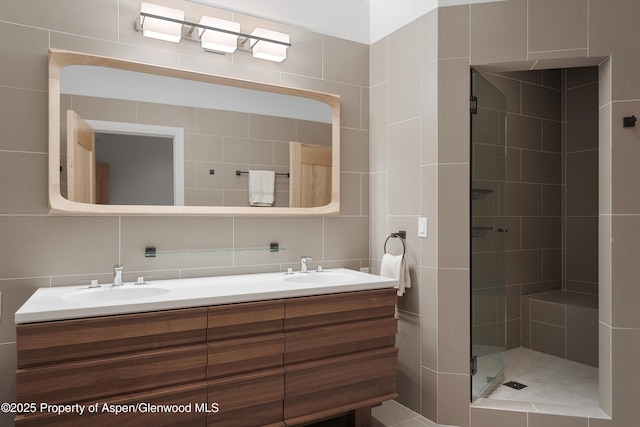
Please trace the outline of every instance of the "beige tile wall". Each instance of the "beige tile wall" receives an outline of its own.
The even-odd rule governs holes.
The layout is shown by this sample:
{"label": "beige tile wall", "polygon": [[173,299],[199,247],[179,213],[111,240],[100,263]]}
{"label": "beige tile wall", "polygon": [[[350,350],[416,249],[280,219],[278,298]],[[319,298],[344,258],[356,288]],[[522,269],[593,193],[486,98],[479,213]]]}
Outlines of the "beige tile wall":
{"label": "beige tile wall", "polygon": [[[640,381],[631,359],[640,349],[640,310],[637,303],[637,258],[637,219],[640,215],[639,186],[640,135],[636,129],[622,129],[621,119],[638,111],[640,52],[635,47],[635,21],[640,11],[640,3],[634,0],[553,0],[508,0],[499,2],[440,8],[372,45],[371,81],[371,257],[374,270],[380,257],[380,246],[392,222],[406,221],[410,237],[418,215],[429,216],[429,238],[407,242],[416,250],[414,270],[420,292],[420,334],[400,348],[400,353],[414,353],[416,345],[421,345],[421,379],[406,378],[401,372],[416,372],[414,366],[401,367],[400,378],[421,391],[421,414],[444,425],[524,427],[530,425],[628,426],[638,424],[640,410],[633,396]],[[455,229],[468,230],[468,210],[464,209],[469,194],[468,173],[468,66],[488,65],[510,71],[599,65],[599,129],[598,290],[600,301],[600,405],[614,420],[535,414],[532,406],[504,410],[469,407],[469,385],[468,366],[439,366],[448,358],[457,358],[456,350],[468,356],[469,286],[458,287],[458,279],[439,270],[468,269],[469,237],[455,234]],[[394,218],[387,195],[396,189],[389,186],[392,165],[387,165],[384,155],[392,143],[387,129],[397,121],[414,119],[409,107],[415,105],[415,93],[408,93],[405,106],[391,92],[398,69],[405,78],[421,77],[413,86],[419,97],[421,189],[417,194],[407,194],[406,198],[420,198],[420,213]],[[540,152],[560,153],[561,139],[556,136],[561,126],[553,119],[558,113],[523,105],[524,115],[535,114],[551,126],[542,127],[545,143]],[[422,57],[419,70],[407,69],[408,64],[415,64],[415,58],[392,56],[401,48],[400,39],[415,47],[408,35],[422,33],[421,44],[413,51]],[[520,275],[540,274],[541,257],[532,261],[520,257]],[[543,182],[551,192],[538,195],[540,202],[558,197],[557,184]],[[451,329],[459,331],[452,345],[444,346]],[[521,106],[519,90],[507,109]],[[557,180],[557,173],[539,176],[543,180]],[[558,263],[546,263],[550,271],[559,272]],[[401,396],[399,401],[410,403],[409,398]],[[404,65],[392,64],[395,60],[405,61]],[[517,90],[513,85],[503,90]],[[464,110],[466,115],[453,115]]]}
{"label": "beige tile wall", "polygon": [[[367,242],[367,234],[339,234],[349,220],[366,230],[370,215],[370,244],[351,245],[346,259],[337,259],[325,252],[320,257],[325,263],[358,267],[371,260],[375,271],[387,233],[403,226],[408,230],[414,286],[404,302],[405,312],[420,316],[420,331],[401,348],[401,358],[412,366],[404,372],[421,372],[421,378],[406,376],[408,393],[420,393],[422,414],[445,425],[523,427],[528,424],[565,425],[566,417],[476,408],[469,410],[467,363],[445,371],[437,364],[468,344],[468,289],[455,274],[439,274],[441,270],[468,270],[469,237],[454,232],[468,228],[468,143],[468,138],[455,136],[440,144],[439,135],[466,135],[466,114],[450,122],[452,112],[468,111],[467,98],[453,99],[452,93],[468,93],[468,65],[497,64],[516,70],[539,66],[599,65],[602,57],[613,56],[600,66],[599,163],[599,258],[601,407],[613,415],[613,421],[588,419],[589,426],[633,426],[640,417],[636,396],[640,393],[635,354],[640,350],[640,317],[637,304],[636,259],[640,212],[638,130],[621,128],[621,117],[638,113],[640,57],[634,38],[640,4],[634,0],[593,0],[585,1],[517,0],[444,8],[431,13],[371,46],[371,66],[366,62],[368,47],[278,24],[270,28],[288,31],[295,43],[285,64],[258,63],[246,55],[220,56],[202,53],[196,43],[175,45],[144,39],[134,32],[132,22],[140,3],[136,0],[74,2],[73,6],[54,2],[0,1],[0,52],[4,66],[0,68],[0,159],[3,165],[0,183],[0,205],[2,311],[3,361],[0,388],[4,400],[12,400],[15,346],[11,337],[14,325],[6,310],[16,310],[32,288],[49,284],[57,285],[94,277],[109,280],[111,263],[142,262],[123,258],[124,244],[110,240],[119,239],[125,218],[49,217],[46,204],[46,50],[50,46],[341,94],[343,149],[343,196],[349,211],[342,216],[293,221],[289,219],[207,218],[212,230],[233,221],[234,233],[249,227],[262,232],[254,241],[261,244],[265,233],[285,233],[288,249],[276,263],[266,257],[241,264],[213,265],[209,259],[185,269],[178,259],[176,269],[167,270],[172,277],[276,269],[295,264],[298,253],[307,247],[298,236],[303,233],[313,250],[329,239],[336,245],[353,240]],[[408,205],[419,197],[419,212],[389,216],[389,171],[387,163],[388,126],[418,117],[420,121],[420,192],[406,195]],[[195,17],[205,13],[231,19],[231,13],[180,0],[157,0]],[[148,219],[150,234],[132,238],[126,250],[136,253],[158,236],[162,219]],[[420,214],[430,218],[429,238],[416,239],[416,219]],[[459,331],[445,351],[439,351],[449,327]],[[261,22],[255,18],[232,14],[245,29]],[[74,257],[77,248],[96,245],[99,249]],[[189,243],[201,244],[208,239],[203,232]],[[414,356],[419,345],[421,357],[417,370]],[[58,249],[63,240],[71,255]],[[371,127],[371,162],[369,158],[369,122]],[[182,220],[167,218],[171,226]],[[459,76],[447,80],[445,72]],[[371,164],[371,177],[364,179]],[[418,296],[420,303],[408,302]],[[584,15],[588,22],[585,36]]]}
{"label": "beige tile wall", "polygon": [[[204,52],[197,43],[185,41],[175,44],[144,38],[133,29],[141,0],[39,2],[16,0],[0,1],[0,211],[0,291],[2,295],[2,315],[0,319],[0,401],[15,400],[15,327],[12,315],[37,287],[76,284],[95,278],[107,283],[111,278],[113,263],[125,264],[125,280],[133,280],[138,274],[166,278],[273,271],[299,266],[299,255],[313,255],[312,265],[341,266],[358,269],[369,265],[368,99],[369,81],[369,46],[221,10],[182,0],[157,0],[161,4],[185,10],[187,19],[196,20],[204,14],[239,21],[242,29],[249,32],[257,26],[290,33],[293,46],[288,50],[289,58],[280,64],[257,60],[245,52],[224,56]],[[49,216],[47,202],[47,51],[49,47],[83,52],[338,94],[342,101],[342,213],[338,216],[305,218],[179,217],[101,217]],[[286,251],[276,253],[220,253],[205,255],[168,255],[147,259],[143,255],[145,245],[170,250],[197,248],[265,247],[277,240]],[[166,114],[149,105],[139,115],[152,117],[161,124],[168,124],[183,113],[176,111]],[[194,138],[190,157],[203,155],[211,149],[202,138]],[[305,138],[313,139],[320,134],[316,128],[301,129]],[[12,415],[0,415],[0,425],[11,425]],[[273,132],[261,133],[260,138],[278,138]],[[115,120],[124,114],[114,114]]]}
{"label": "beige tile wall", "polygon": [[[420,209],[420,198],[415,196],[421,191],[420,155],[421,143],[420,97],[415,82],[420,80],[420,55],[412,54],[421,48],[420,36],[421,24],[416,21],[371,47],[371,111],[369,120],[371,124],[370,156],[370,210],[376,214],[371,217],[370,232],[370,252],[372,272],[379,273],[379,261],[382,257],[384,242],[390,233],[405,230],[407,234],[407,261],[410,266],[413,285],[399,301],[400,321],[398,343],[401,349],[399,355],[401,368],[398,377],[398,388],[401,392],[400,402],[413,409],[420,408],[420,344],[414,337],[420,333],[421,318],[420,313],[420,290],[418,279],[420,275],[416,268],[419,254],[417,234],[417,219]],[[394,238],[387,246],[388,252],[396,254],[402,252],[402,246]]]}

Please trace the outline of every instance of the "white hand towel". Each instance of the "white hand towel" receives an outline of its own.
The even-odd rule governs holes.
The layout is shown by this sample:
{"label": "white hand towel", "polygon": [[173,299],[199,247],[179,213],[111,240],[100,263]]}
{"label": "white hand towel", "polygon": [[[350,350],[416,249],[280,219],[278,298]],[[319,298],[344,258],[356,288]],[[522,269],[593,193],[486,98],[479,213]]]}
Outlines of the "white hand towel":
{"label": "white hand towel", "polygon": [[275,178],[275,172],[273,171],[250,170],[249,173],[248,183],[249,197],[249,202],[251,206],[272,206],[274,202]]}
{"label": "white hand towel", "polygon": [[407,288],[411,286],[410,276],[405,257],[402,255],[398,255],[384,254],[381,263],[380,275],[386,277],[398,280],[398,283],[396,287],[398,289],[397,294],[398,296],[402,296]]}

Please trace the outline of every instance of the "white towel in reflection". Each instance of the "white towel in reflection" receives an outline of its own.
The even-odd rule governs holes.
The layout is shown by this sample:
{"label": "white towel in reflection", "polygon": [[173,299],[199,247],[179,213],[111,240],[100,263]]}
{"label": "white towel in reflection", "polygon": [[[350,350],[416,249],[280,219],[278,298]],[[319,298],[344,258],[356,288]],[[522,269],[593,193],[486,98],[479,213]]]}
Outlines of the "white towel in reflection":
{"label": "white towel in reflection", "polygon": [[249,202],[251,206],[272,206],[274,202],[275,178],[275,171],[250,170],[249,173],[248,183],[249,197]]}
{"label": "white towel in reflection", "polygon": [[410,276],[408,266],[405,257],[402,255],[398,255],[384,254],[381,263],[380,275],[386,277],[398,280],[397,291],[397,296],[402,296],[407,288],[410,288],[411,284]]}

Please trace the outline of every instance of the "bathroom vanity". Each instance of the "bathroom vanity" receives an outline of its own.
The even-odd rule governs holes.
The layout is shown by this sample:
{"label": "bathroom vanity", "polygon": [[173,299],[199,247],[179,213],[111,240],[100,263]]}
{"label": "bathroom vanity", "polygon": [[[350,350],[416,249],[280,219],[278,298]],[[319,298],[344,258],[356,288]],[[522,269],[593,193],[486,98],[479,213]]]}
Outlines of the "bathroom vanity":
{"label": "bathroom vanity", "polygon": [[[371,425],[370,408],[396,396],[397,355],[395,306],[397,299],[394,280],[344,269],[336,269],[321,273],[285,275],[280,273],[159,281],[146,285],[127,284],[115,290],[107,284],[100,288],[70,287],[39,289],[16,314],[18,366],[16,374],[17,402],[37,402],[37,411],[28,411],[16,417],[16,426],[129,425],[214,426],[291,426],[307,424],[345,414],[353,426]],[[44,407],[40,404],[70,405],[66,407]],[[51,408],[62,409],[60,416]]]}

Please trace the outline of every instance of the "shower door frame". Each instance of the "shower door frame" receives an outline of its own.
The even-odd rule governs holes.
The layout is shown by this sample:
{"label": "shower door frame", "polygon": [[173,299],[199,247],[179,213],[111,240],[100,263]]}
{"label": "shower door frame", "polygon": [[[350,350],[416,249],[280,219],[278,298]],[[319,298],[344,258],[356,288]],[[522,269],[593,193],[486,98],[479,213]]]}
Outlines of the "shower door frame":
{"label": "shower door frame", "polygon": [[[506,364],[506,340],[505,265],[504,260],[506,245],[506,235],[504,201],[506,162],[506,96],[471,67],[470,72],[470,182],[470,222],[469,226],[470,238],[470,360],[470,400],[473,401],[491,391],[501,382]],[[478,103],[501,105],[502,108],[486,109],[494,114],[494,128],[490,129],[498,139],[498,143],[484,146],[493,156],[491,161],[501,156],[501,163],[495,161],[492,167],[493,175],[491,181],[492,189],[474,188],[474,184],[477,180],[474,167],[474,116],[478,117]],[[492,285],[478,288],[474,284],[474,248],[482,245],[474,242],[474,238],[480,238],[490,236],[493,245],[488,257],[492,262]],[[484,334],[493,329],[496,345],[483,345],[482,349],[489,352],[480,358],[478,332],[479,327],[473,322],[480,317],[492,317],[491,313],[483,312],[477,307],[490,307],[494,304],[495,324],[486,324]],[[492,203],[490,216],[481,217],[478,225],[474,216],[474,199],[478,203],[487,199]],[[494,92],[485,94],[485,99],[475,97],[477,93],[475,76],[485,82],[485,87]],[[501,171],[495,171],[496,164],[503,166]],[[481,375],[485,375],[485,379],[479,382]],[[483,301],[476,301],[481,294]],[[496,97],[490,100],[490,94]]]}

